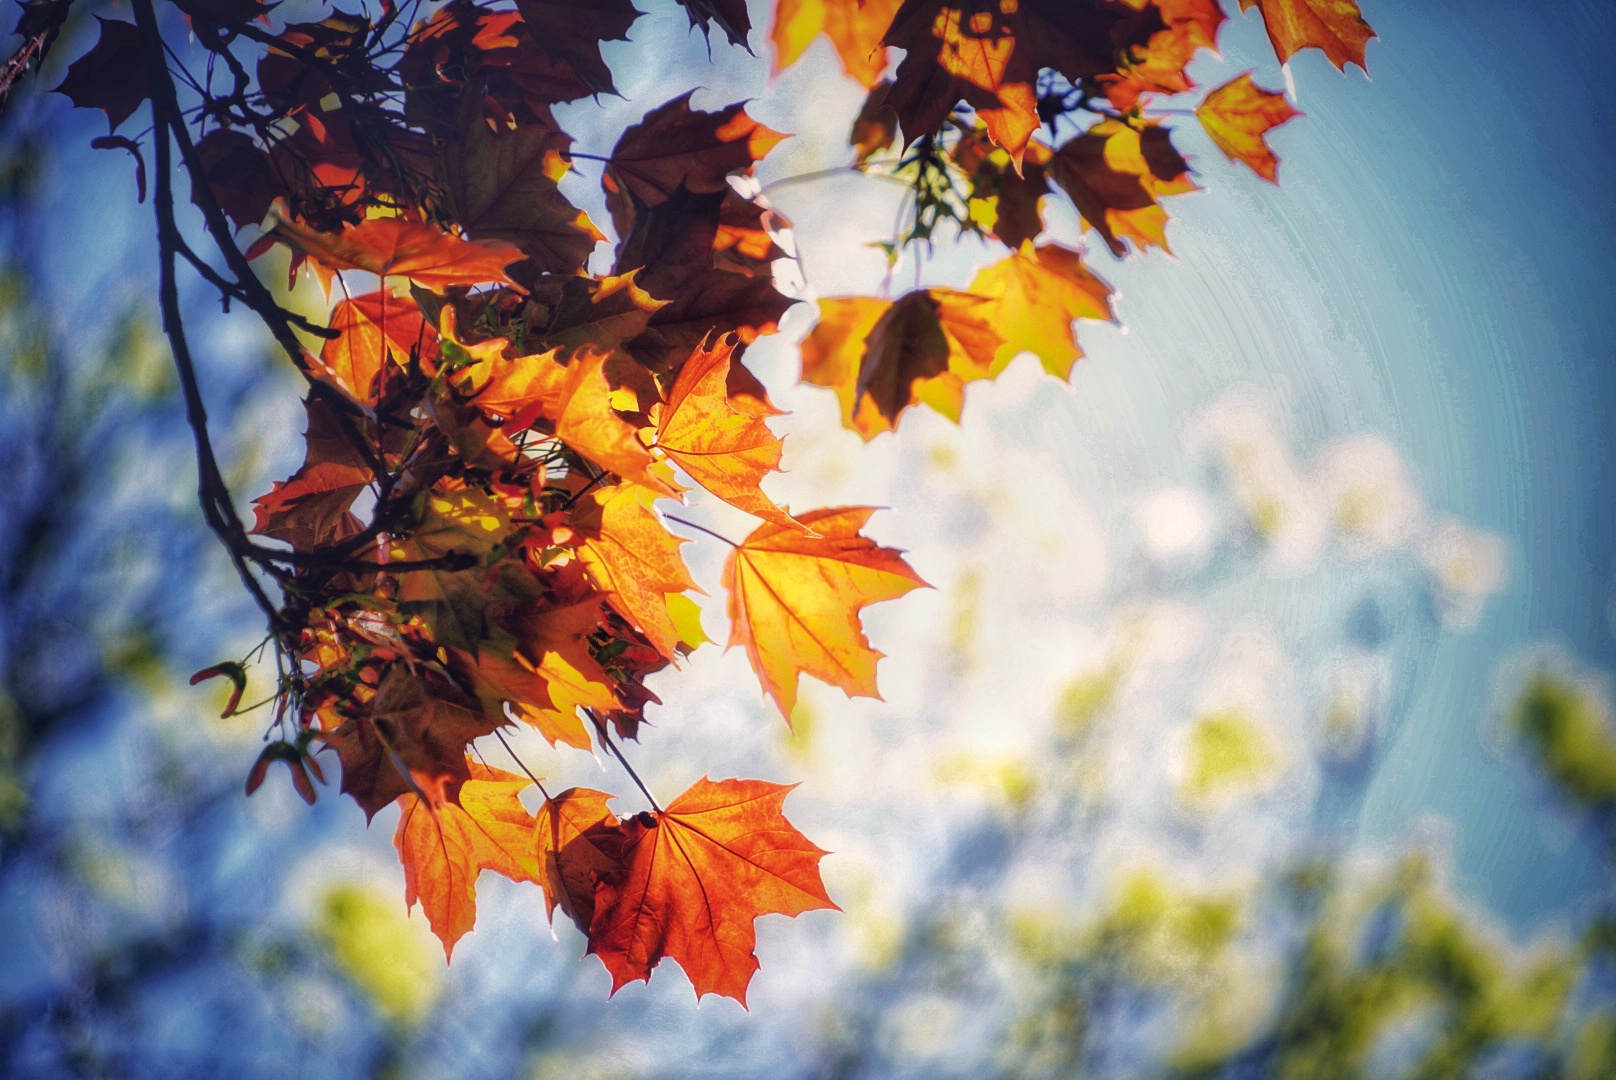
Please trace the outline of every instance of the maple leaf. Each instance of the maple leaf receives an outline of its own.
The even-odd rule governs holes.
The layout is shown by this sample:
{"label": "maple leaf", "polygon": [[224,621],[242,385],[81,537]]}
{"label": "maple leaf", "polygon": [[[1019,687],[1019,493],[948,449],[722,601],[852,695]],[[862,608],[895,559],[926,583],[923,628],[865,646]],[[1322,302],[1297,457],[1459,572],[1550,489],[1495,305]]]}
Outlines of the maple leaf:
{"label": "maple leaf", "polygon": [[532,784],[527,778],[489,767],[469,757],[465,760],[468,776],[460,786],[457,800],[435,808],[411,792],[399,797],[400,817],[393,840],[405,872],[405,897],[407,909],[419,902],[432,929],[443,944],[446,960],[451,958],[454,945],[476,923],[476,879],[482,870],[491,870],[514,881],[540,882],[540,868],[533,841],[535,818],[526,811],[517,795]]}
{"label": "maple leaf", "polygon": [[683,364],[661,410],[655,445],[704,488],[742,510],[778,524],[794,525],[794,520],[760,490],[760,482],[769,472],[778,470],[782,449],[780,439],[771,432],[761,416],[735,407],[730,401],[728,386],[735,339],[726,335],[708,347],[700,348]]}
{"label": "maple leaf", "polygon": [[547,608],[531,604],[508,622],[517,639],[518,659],[544,679],[544,701],[514,701],[513,710],[523,719],[539,729],[553,745],[558,740],[585,749],[591,745],[576,712],[582,707],[609,713],[622,707],[608,676],[589,648],[589,637],[600,630],[605,618],[599,596],[566,606]]}
{"label": "maple leaf", "polygon": [[1334,66],[1344,72],[1346,64],[1353,63],[1365,70],[1365,52],[1368,41],[1377,36],[1364,19],[1355,0],[1239,0],[1243,12],[1255,7],[1261,11],[1265,27],[1276,54],[1282,63],[1287,62],[1296,52],[1306,48],[1319,48]]}
{"label": "maple leaf", "polygon": [[607,354],[584,348],[564,367],[558,390],[559,410],[553,414],[556,437],[597,465],[619,476],[644,485],[665,495],[675,495],[678,489],[651,470],[655,459],[638,437],[636,429],[613,409],[611,402],[612,389],[603,371]]}
{"label": "maple leaf", "polygon": [[551,418],[560,414],[566,369],[557,362],[557,350],[526,356],[508,357],[511,344],[507,338],[494,337],[473,343],[458,340],[457,316],[452,306],[446,305],[440,314],[440,336],[447,346],[446,357],[455,365],[448,378],[458,390],[470,396],[477,407],[498,420],[535,410]]}
{"label": "maple leaf", "polygon": [[983,297],[940,288],[914,291],[900,298],[882,315],[868,335],[855,389],[860,398],[872,401],[884,419],[894,424],[902,410],[917,400],[915,382],[947,373],[963,381],[988,376],[1004,340],[994,325],[991,304]]}
{"label": "maple leaf", "polygon": [[663,655],[671,658],[681,639],[668,610],[667,596],[695,588],[678,549],[686,541],[669,533],[651,506],[660,493],[639,485],[626,483],[593,491],[576,505],[568,523],[583,536],[578,555],[597,587],[608,596],[614,608],[641,631]]}
{"label": "maple leaf", "polygon": [[487,637],[477,642],[475,652],[453,647],[447,648],[448,668],[478,699],[489,715],[502,715],[508,703],[512,714],[537,729],[552,746],[561,743],[588,751],[592,745],[589,735],[575,711],[559,709],[551,698],[549,678],[518,653],[515,635],[499,626],[490,626]]}
{"label": "maple leaf", "polygon": [[537,127],[522,127],[495,133],[479,109],[464,109],[457,138],[446,152],[443,165],[456,220],[472,238],[511,242],[543,273],[570,274],[580,269],[603,236],[584,212],[577,209],[561,193],[557,184],[570,168],[565,152],[569,139],[562,134]]}
{"label": "maple leaf", "polygon": [[771,35],[775,53],[773,71],[777,73],[796,62],[816,36],[824,34],[833,44],[845,72],[868,89],[877,86],[888,61],[888,53],[881,42],[903,0],[778,0]]}
{"label": "maple leaf", "polygon": [[607,41],[626,41],[628,29],[642,14],[627,0],[517,0],[517,6],[540,48],[554,58],[567,64],[594,93],[617,94],[610,72],[600,52],[600,43]]}
{"label": "maple leaf", "polygon": [[747,46],[747,37],[751,28],[745,0],[677,0],[686,10],[692,29],[699,25],[710,40],[710,24],[716,22],[725,33],[731,45]]}
{"label": "maple leaf", "polygon": [[[196,152],[215,198],[237,229],[257,225],[264,220],[274,199],[285,194],[269,155],[243,132],[216,127],[196,143]],[[193,192],[193,203],[199,193]]]}
{"label": "maple leaf", "polygon": [[312,397],[305,402],[307,420],[305,461],[287,481],[275,483],[270,492],[254,501],[255,525],[251,532],[287,542],[297,550],[306,551],[358,534],[364,526],[349,508],[374,478],[369,466],[343,430],[332,407]]}
{"label": "maple leaf", "polygon": [[961,137],[950,153],[954,161],[970,177],[972,185],[970,209],[973,220],[981,223],[996,237],[1012,249],[1019,248],[1023,242],[1037,237],[1043,230],[1041,199],[1051,191],[1047,179],[1047,168],[1052,155],[1050,148],[1037,141],[1030,141],[1025,149],[1019,173],[1013,166],[1008,153],[990,142],[985,131],[973,131]]}
{"label": "maple leaf", "polygon": [[1214,142],[1230,160],[1240,161],[1269,182],[1276,183],[1279,160],[1266,142],[1266,132],[1300,115],[1280,93],[1266,91],[1256,86],[1248,72],[1211,92],[1196,110],[1197,117]]}
{"label": "maple leaf", "polygon": [[893,84],[891,80],[883,80],[872,88],[854,121],[849,134],[848,144],[856,150],[856,163],[863,164],[876,154],[890,147],[897,137],[898,117],[895,109],[886,103]]}
{"label": "maple leaf", "polygon": [[1112,253],[1120,257],[1128,252],[1130,243],[1140,251],[1155,246],[1169,251],[1165,233],[1168,216],[1157,197],[1198,190],[1188,177],[1188,165],[1172,146],[1168,130],[1148,122],[1142,129],[1109,118],[1056,148],[1048,169],[1051,177],[1067,192],[1085,222],[1102,236]]}
{"label": "maple leaf", "polygon": [[770,275],[738,273],[718,267],[717,244],[731,190],[726,183],[721,190],[695,195],[682,187],[660,205],[636,209],[632,229],[619,247],[617,273],[642,266],[637,282],[652,296],[673,298],[671,303],[652,314],[645,331],[628,343],[629,352],[646,368],[659,373],[670,373],[710,336],[734,333],[743,345],[777,331],[780,317],[795,302],[779,293]]}
{"label": "maple leaf", "polygon": [[[867,439],[891,427],[872,406],[866,410],[857,392],[858,373],[869,334],[890,307],[890,302],[871,297],[856,296],[820,299],[819,318],[801,345],[800,382],[831,388],[836,394],[844,426],[858,431]],[[874,425],[868,432],[862,422],[866,411],[874,417]]]}
{"label": "maple leaf", "polygon": [[758,966],[754,920],[762,914],[795,915],[815,909],[839,910],[825,891],[817,866],[824,853],[784,819],[782,802],[793,787],[752,780],[712,781],[704,777],[660,812],[636,816],[622,826],[624,872],[607,877],[596,887],[588,950],[600,957],[613,979],[613,993],[631,980],[646,980],[664,956],[676,960],[688,976],[699,998],[713,992],[744,1004],[747,987]]}
{"label": "maple leaf", "polygon": [[718,224],[712,244],[715,267],[750,276],[772,278],[772,265],[775,260],[787,256],[774,239],[774,235],[790,228],[790,222],[763,199],[744,197],[732,188],[725,195],[719,209]]}
{"label": "maple leaf", "polygon": [[635,281],[641,270],[633,269],[624,274],[596,279],[573,277],[565,281],[544,335],[545,342],[557,350],[557,358],[569,356],[573,350],[591,346],[600,349],[620,348],[646,330],[649,320],[670,302],[653,297]]}
{"label": "maple leaf", "polygon": [[[883,42],[907,50],[885,103],[896,112],[908,144],[936,131],[957,103],[963,100],[977,111],[991,138],[1018,163],[1032,133],[1040,127],[1035,86],[1041,69],[1056,69],[1072,83],[1113,70],[1116,50],[1133,44],[1126,32],[1132,14],[1124,4],[1086,4],[1065,0],[904,0]],[[1136,32],[1142,35],[1149,25],[1141,23]]]}
{"label": "maple leaf", "polygon": [[560,350],[510,359],[504,358],[505,339],[491,339],[498,347],[483,347],[457,378],[457,385],[472,394],[478,406],[494,416],[537,415],[553,421],[555,437],[600,467],[670,496],[680,490],[654,471],[655,458],[639,439],[636,427],[617,413],[613,406],[613,389],[604,371],[610,355],[587,345],[579,346],[565,366],[556,361]]}
{"label": "maple leaf", "polygon": [[1125,50],[1115,73],[1101,74],[1097,80],[1114,106],[1123,111],[1133,110],[1145,94],[1177,94],[1192,89],[1195,84],[1185,70],[1200,48],[1216,49],[1217,33],[1225,17],[1216,0],[1149,0],[1162,20],[1163,28],[1151,34],[1145,43]]}
{"label": "maple leaf", "polygon": [[870,648],[860,626],[859,613],[868,604],[895,598],[926,584],[907,564],[899,551],[881,547],[859,533],[875,509],[863,506],[815,510],[795,517],[812,532],[765,522],[729,553],[722,575],[731,623],[729,646],[742,645],[764,688],[789,721],[796,700],[798,675],[806,672],[855,696],[877,697],[876,663],[882,654]]}
{"label": "maple leaf", "polygon": [[337,301],[328,324],[341,335],[326,341],[320,355],[320,365],[312,373],[329,381],[358,403],[373,406],[377,399],[377,379],[389,357],[400,369],[407,369],[412,358],[434,349],[438,336],[414,301],[383,291]]}
{"label": "maple leaf", "polygon": [[400,218],[372,218],[350,227],[336,235],[322,233],[293,220],[272,206],[273,234],[295,251],[309,257],[329,275],[330,271],[363,270],[385,277],[389,275],[404,276],[435,292],[450,286],[497,282],[516,285],[504,268],[523,257],[521,250],[504,241],[468,241],[445,233],[433,226]]}
{"label": "maple leaf", "polygon": [[1005,328],[1006,340],[996,353],[991,375],[997,375],[1017,355],[1025,350],[1037,355],[1047,373],[1064,380],[1069,377],[1074,362],[1083,355],[1072,332],[1072,321],[1078,318],[1112,319],[1111,288],[1082,264],[1080,253],[1052,244],[1034,248],[1030,240],[1005,259],[979,272],[971,283],[970,293],[996,299],[995,325]]}
{"label": "maple leaf", "polygon": [[657,207],[682,189],[696,195],[728,190],[727,176],[748,170],[788,135],[771,130],[748,116],[742,103],[733,104],[713,113],[690,108],[692,90],[647,113],[640,123],[627,127],[614,148],[602,178],[609,208],[619,237],[628,235],[635,207]]}
{"label": "maple leaf", "polygon": [[400,663],[389,667],[368,707],[358,715],[347,716],[317,732],[319,737],[336,751],[342,766],[341,791],[353,797],[369,818],[405,793],[414,793],[437,807],[453,799],[469,774],[465,758],[465,746],[494,730],[500,722],[489,719],[474,701],[443,680],[413,673]]}
{"label": "maple leaf", "polygon": [[500,557],[500,545],[507,541],[513,525],[504,509],[487,495],[475,490],[436,493],[427,498],[419,522],[388,549],[390,560],[442,559],[459,555],[470,567],[409,570],[398,575],[398,600],[401,611],[422,617],[438,645],[473,650],[488,636],[494,623],[532,600],[538,591],[536,583],[517,560]]}
{"label": "maple leaf", "polygon": [[78,107],[100,109],[106,113],[110,131],[115,131],[149,96],[145,48],[138,30],[134,24],[95,16],[101,30],[96,45],[71,65],[64,80],[55,88],[55,92],[64,94]]}
{"label": "maple leaf", "polygon": [[548,918],[552,921],[557,906],[587,936],[594,916],[596,883],[622,871],[621,849],[623,840],[618,820],[606,805],[615,796],[591,789],[571,788],[543,802],[535,816],[534,831]]}
{"label": "maple leaf", "polygon": [[821,319],[802,344],[802,380],[836,390],[845,423],[867,440],[880,432],[894,429],[901,413],[912,404],[925,403],[957,422],[963,405],[963,383],[990,376],[1006,340],[995,325],[992,299],[941,287],[910,292],[892,303],[863,297],[833,298],[820,301]]}

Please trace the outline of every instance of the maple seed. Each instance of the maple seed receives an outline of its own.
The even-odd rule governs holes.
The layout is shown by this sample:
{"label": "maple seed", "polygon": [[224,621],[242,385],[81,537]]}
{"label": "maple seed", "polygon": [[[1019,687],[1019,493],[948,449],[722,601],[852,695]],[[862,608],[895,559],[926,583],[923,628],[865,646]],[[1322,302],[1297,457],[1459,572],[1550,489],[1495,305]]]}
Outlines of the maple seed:
{"label": "maple seed", "polygon": [[221,676],[229,679],[232,684],[232,691],[223,710],[220,714],[221,719],[227,718],[235,712],[246,689],[247,678],[244,666],[238,662],[223,662],[198,671],[190,677],[189,684],[194,686],[205,680]]}

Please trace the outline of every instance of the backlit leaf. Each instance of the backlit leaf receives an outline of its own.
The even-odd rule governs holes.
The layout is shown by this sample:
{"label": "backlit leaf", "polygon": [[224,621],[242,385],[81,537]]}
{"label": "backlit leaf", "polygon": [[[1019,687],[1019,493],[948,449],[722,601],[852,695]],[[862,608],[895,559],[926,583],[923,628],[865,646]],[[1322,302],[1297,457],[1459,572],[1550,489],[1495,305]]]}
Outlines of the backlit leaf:
{"label": "backlit leaf", "polygon": [[521,250],[503,241],[470,242],[448,234],[433,226],[397,218],[371,218],[334,235],[313,230],[274,210],[274,235],[296,251],[308,256],[327,271],[364,270],[378,275],[406,277],[429,289],[439,291],[450,286],[497,282],[515,284],[504,271],[507,266],[523,257]]}
{"label": "backlit leaf", "polygon": [[1300,49],[1319,48],[1338,69],[1344,71],[1347,63],[1354,63],[1364,69],[1366,43],[1377,35],[1364,20],[1356,0],[1239,0],[1242,12],[1256,7],[1261,11],[1267,33],[1279,59],[1285,63]]}
{"label": "backlit leaf", "polygon": [[761,416],[731,405],[728,387],[734,339],[726,336],[695,352],[681,368],[661,410],[656,446],[706,489],[746,512],[779,524],[792,525],[792,519],[761,491],[759,484],[768,473],[778,469],[782,448],[780,439],[771,432]]}
{"label": "backlit leaf", "polygon": [[792,787],[753,780],[713,781],[703,778],[658,814],[643,814],[624,823],[621,858],[626,870],[606,878],[596,889],[589,950],[599,956],[613,978],[613,992],[632,980],[645,979],[665,956],[679,962],[699,997],[713,992],[745,1004],[746,988],[758,967],[754,919],[765,914],[796,915],[808,910],[837,908],[825,891],[817,866],[825,852],[809,841],[782,816],[783,801]]}
{"label": "backlit leaf", "polygon": [[442,942],[448,959],[456,942],[474,927],[476,912],[476,880],[482,870],[491,870],[514,881],[540,882],[540,868],[533,842],[535,819],[523,806],[517,795],[532,784],[527,778],[485,766],[470,757],[466,762],[468,778],[461,784],[457,800],[435,808],[412,793],[399,798],[401,814],[393,840],[405,872],[405,900],[408,908],[420,903],[432,929]]}
{"label": "backlit leaf", "polygon": [[893,599],[925,584],[896,550],[881,547],[859,532],[874,510],[865,506],[815,510],[795,519],[813,532],[771,523],[760,525],[726,559],[723,576],[731,623],[730,646],[742,645],[765,690],[788,719],[796,702],[798,675],[807,673],[842,689],[850,695],[877,697],[876,663],[882,654],[868,647],[858,615],[867,604]]}
{"label": "backlit leaf", "polygon": [[815,37],[823,33],[834,46],[845,72],[868,89],[879,84],[888,59],[882,40],[903,0],[778,0],[770,37],[775,51],[774,68],[777,72],[795,63]]}
{"label": "backlit leaf", "polygon": [[1215,144],[1232,160],[1240,161],[1266,180],[1276,183],[1279,160],[1266,141],[1266,132],[1300,115],[1280,93],[1266,91],[1254,85],[1249,71],[1211,92],[1196,110],[1196,115]]}
{"label": "backlit leaf", "polygon": [[992,373],[996,375],[1018,354],[1027,350],[1037,355],[1047,372],[1057,378],[1068,379],[1074,362],[1083,355],[1072,332],[1072,321],[1077,318],[1112,319],[1110,287],[1084,266],[1078,253],[1052,243],[1036,248],[1027,240],[1017,252],[978,273],[971,283],[971,293],[995,299],[994,325],[1004,330],[1006,340],[996,353]]}
{"label": "backlit leaf", "polygon": [[640,630],[664,656],[672,657],[681,639],[668,611],[668,597],[695,588],[678,549],[686,541],[669,533],[651,506],[660,493],[636,484],[625,483],[591,492],[575,509],[569,522],[583,537],[578,553],[592,580],[606,594],[616,609]]}

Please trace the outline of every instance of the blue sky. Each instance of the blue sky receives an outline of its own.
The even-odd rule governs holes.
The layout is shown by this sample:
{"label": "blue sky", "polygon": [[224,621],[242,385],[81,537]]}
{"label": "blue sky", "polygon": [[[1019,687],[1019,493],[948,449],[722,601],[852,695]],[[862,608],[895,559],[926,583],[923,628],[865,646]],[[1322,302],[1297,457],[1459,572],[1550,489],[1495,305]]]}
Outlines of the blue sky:
{"label": "blue sky", "polygon": [[[1272,136],[1283,163],[1277,189],[1226,161],[1185,117],[1180,140],[1207,192],[1168,201],[1173,252],[1117,262],[1091,244],[1093,266],[1119,290],[1121,325],[1082,325],[1086,357],[1063,387],[1023,358],[996,384],[972,386],[961,428],[921,414],[866,446],[839,426],[830,392],[796,385],[796,346],[814,314],[805,303],[748,357],[784,408],[788,471],[769,490],[794,507],[859,503],[886,507],[872,526],[938,588],[867,612],[886,701],[855,701],[810,685],[804,735],[789,739],[740,655],[709,648],[655,684],[664,701],[639,755],[654,789],[675,792],[705,772],[794,782],[792,820],[833,854],[825,877],[848,913],[764,921],[752,1026],[709,1002],[692,1022],[688,986],[670,969],[591,1014],[613,1061],[655,1063],[655,1041],[623,1037],[630,1019],[684,1050],[733,1038],[756,1060],[781,1060],[848,987],[879,1000],[881,961],[938,904],[1091,913],[1132,867],[1153,866],[1194,885],[1241,890],[1315,845],[1369,860],[1420,842],[1443,851],[1454,889],[1513,941],[1567,929],[1610,890],[1605,853],[1498,735],[1497,713],[1523,657],[1547,656],[1597,680],[1615,670],[1616,539],[1611,214],[1615,96],[1602,83],[1616,15],[1610,4],[1442,3],[1368,3],[1370,80],[1304,53],[1287,76],[1305,115]],[[678,8],[650,3],[630,45],[607,46],[626,99],[576,105],[565,116],[584,151],[604,153],[623,124],[696,84],[698,107],[751,98],[753,115],[795,135],[759,171],[766,182],[844,162],[845,121],[861,98],[821,44],[781,77],[727,52],[713,68]],[[155,288],[146,207],[135,207],[127,157],[87,149],[102,120],[45,102],[60,140],[36,230],[55,323],[68,332]],[[271,920],[306,923],[321,882],[359,880],[395,899],[402,887],[385,820],[366,832],[356,809],[323,804],[313,817],[287,791],[264,789],[239,815],[241,865],[269,850],[296,867],[277,887]],[[566,926],[549,942],[531,897],[489,882],[480,926],[445,977],[472,1002],[516,995],[604,998],[607,981]],[[883,256],[864,245],[891,223],[890,191],[851,177],[771,189],[791,218],[812,296],[874,291],[884,275]],[[242,501],[297,466],[299,411],[289,389],[225,445],[247,476]],[[1234,715],[1256,732],[1258,766],[1232,787],[1197,787],[1195,742],[1207,718]],[[1255,67],[1259,85],[1284,86],[1254,14],[1230,20],[1223,59],[1202,58],[1194,72],[1209,86]],[[226,396],[261,344],[216,319],[203,329],[211,391]],[[629,789],[587,756],[549,751],[535,737],[520,744],[538,771],[562,781]],[[1063,742],[1062,704],[1073,687],[1103,685],[1107,703],[1077,749]],[[992,253],[973,242],[941,249],[921,270],[925,282],[962,285]],[[250,610],[220,601],[189,647],[257,640]],[[174,692],[137,723],[173,732],[194,721],[195,700]],[[248,725],[209,728],[223,755],[249,762],[258,733]],[[698,582],[716,595],[722,549],[693,543],[687,554]],[[694,518],[737,537],[751,526],[743,514],[697,499]],[[1053,239],[1078,244],[1076,219],[1052,209]],[[579,202],[597,207],[591,163],[580,163]],[[707,602],[707,632],[723,639],[722,603]],[[307,821],[326,841],[294,856]]]}

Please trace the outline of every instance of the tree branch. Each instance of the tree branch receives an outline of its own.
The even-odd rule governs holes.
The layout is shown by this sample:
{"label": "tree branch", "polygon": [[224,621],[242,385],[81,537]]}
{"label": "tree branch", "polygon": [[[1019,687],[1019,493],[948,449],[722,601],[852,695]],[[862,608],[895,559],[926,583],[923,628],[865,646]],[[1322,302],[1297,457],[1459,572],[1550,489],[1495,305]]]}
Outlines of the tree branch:
{"label": "tree branch", "polygon": [[171,346],[196,449],[200,503],[205,520],[227,548],[242,581],[277,633],[286,629],[278,609],[254,575],[249,560],[250,543],[225,485],[208,435],[206,411],[184,328],[175,273],[176,251],[184,243],[174,218],[171,152],[168,130],[179,110],[174,88],[165,63],[163,45],[150,0],[133,0],[136,22],[145,48],[152,103],[155,116],[156,189],[154,199],[160,255],[160,303],[163,325]]}

